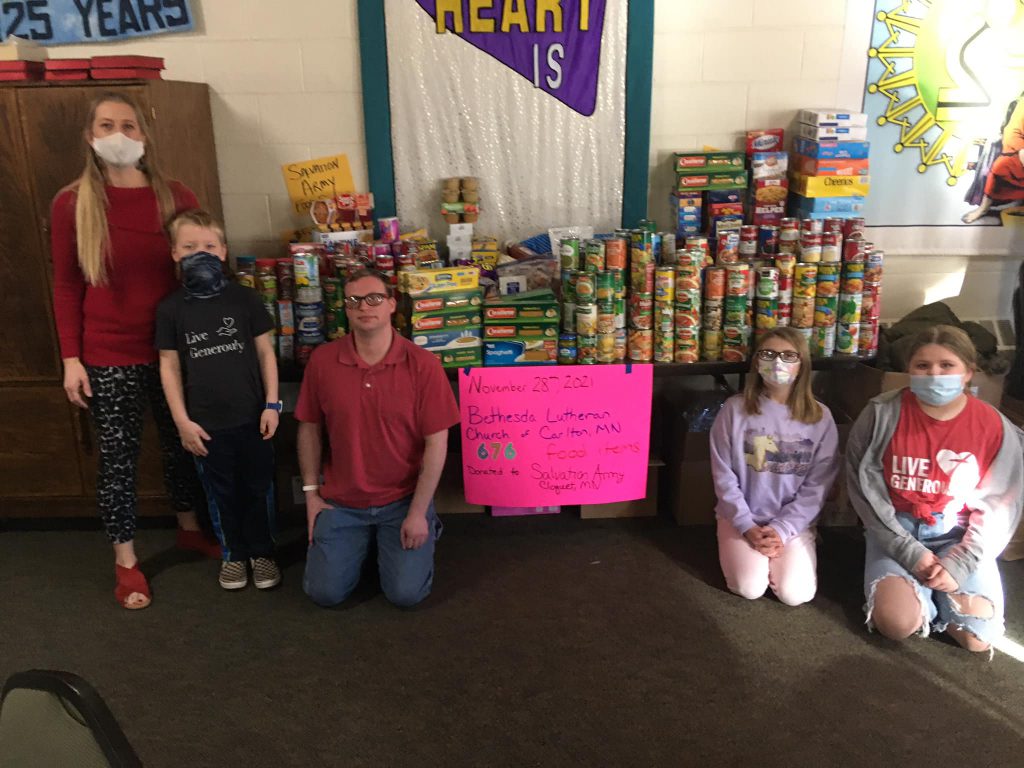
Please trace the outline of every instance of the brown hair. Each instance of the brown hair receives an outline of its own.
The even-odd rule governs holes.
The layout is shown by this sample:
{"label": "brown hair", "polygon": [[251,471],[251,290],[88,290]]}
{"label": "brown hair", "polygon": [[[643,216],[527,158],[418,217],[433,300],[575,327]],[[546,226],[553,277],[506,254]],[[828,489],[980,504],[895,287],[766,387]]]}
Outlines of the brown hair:
{"label": "brown hair", "polygon": [[943,347],[951,352],[964,363],[969,372],[977,371],[977,354],[975,346],[966,332],[953,326],[947,325],[936,325],[918,333],[913,339],[907,351],[904,366],[908,370],[911,361],[917,352],[925,346],[935,344]]}
{"label": "brown hair", "polygon": [[769,339],[778,338],[792,345],[800,357],[800,367],[796,378],[791,388],[787,404],[792,418],[797,421],[809,424],[817,423],[822,417],[822,408],[814,397],[811,390],[812,365],[807,340],[796,330],[789,327],[774,328],[760,338],[751,357],[751,369],[746,381],[743,394],[746,413],[750,415],[760,414],[759,401],[765,389],[763,381],[757,370],[757,353]]}
{"label": "brown hair", "polygon": [[103,162],[88,143],[98,106],[109,101],[124,104],[134,110],[139,129],[145,141],[145,154],[138,166],[146,175],[157,199],[161,223],[165,222],[173,215],[175,208],[174,197],[166,180],[159,169],[150,131],[142,111],[133,99],[120,93],[108,92],[101,95],[91,103],[83,136],[85,140],[85,166],[80,178],[67,187],[76,191],[75,222],[79,266],[87,283],[94,285],[106,285],[110,243],[107,216],[108,201],[105,192],[106,179]]}
{"label": "brown hair", "polygon": [[367,267],[360,267],[345,276],[345,284],[351,283],[364,278],[373,278],[382,282],[385,288],[386,295],[390,298],[393,296],[392,286],[386,276],[378,270]]}
{"label": "brown hair", "polygon": [[171,242],[172,248],[176,245],[179,229],[187,224],[214,231],[219,237],[223,245],[226,241],[223,225],[208,212],[202,209],[191,209],[179,213],[167,224]]}

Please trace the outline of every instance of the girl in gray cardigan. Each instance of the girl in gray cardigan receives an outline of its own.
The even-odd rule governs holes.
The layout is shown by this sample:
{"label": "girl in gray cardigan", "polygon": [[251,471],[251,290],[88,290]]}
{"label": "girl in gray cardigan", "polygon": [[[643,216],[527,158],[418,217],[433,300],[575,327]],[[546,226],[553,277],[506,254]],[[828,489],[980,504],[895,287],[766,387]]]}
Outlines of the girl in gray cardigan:
{"label": "girl in gray cardigan", "polygon": [[949,326],[937,326],[920,334],[909,349],[910,387],[875,397],[861,414],[851,432],[847,450],[847,477],[851,501],[866,529],[865,586],[867,625],[892,639],[945,631],[968,651],[987,651],[1003,631],[1003,591],[996,558],[1006,545],[1019,520],[1024,494],[1024,458],[1020,431],[992,407],[969,394],[968,386],[975,367],[975,349],[966,333]]}

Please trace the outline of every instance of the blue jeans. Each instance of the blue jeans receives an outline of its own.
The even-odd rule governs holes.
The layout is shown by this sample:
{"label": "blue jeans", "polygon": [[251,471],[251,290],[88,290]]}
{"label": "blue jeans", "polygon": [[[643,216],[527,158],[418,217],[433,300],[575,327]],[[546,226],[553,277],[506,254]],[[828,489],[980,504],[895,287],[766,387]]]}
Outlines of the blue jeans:
{"label": "blue jeans", "polygon": [[[994,557],[981,560],[972,574],[965,579],[954,593],[946,593],[928,588],[897,562],[885,554],[881,547],[868,532],[866,536],[866,560],[864,586],[868,627],[873,627],[871,619],[875,587],[880,580],[888,576],[900,576],[914,587],[922,608],[922,623],[919,633],[926,637],[930,631],[941,633],[951,624],[969,632],[984,642],[990,643],[1004,633],[1004,597],[1000,574]],[[965,532],[962,527],[956,526],[946,532],[942,513],[936,513],[936,525],[930,525],[908,514],[898,513],[897,518],[904,529],[940,558],[961,541]],[[993,617],[987,618],[959,614],[950,598],[951,594],[983,597],[993,605]]]}
{"label": "blue jeans", "polygon": [[303,587],[307,595],[320,606],[332,606],[343,602],[357,586],[372,536],[376,533],[379,572],[382,589],[388,600],[399,607],[415,606],[430,594],[433,579],[435,542],[441,535],[442,527],[431,501],[427,515],[429,534],[425,544],[418,549],[404,550],[401,544],[400,531],[411,502],[411,496],[384,506],[356,509],[332,505],[321,512],[315,521],[312,544],[308,551]]}

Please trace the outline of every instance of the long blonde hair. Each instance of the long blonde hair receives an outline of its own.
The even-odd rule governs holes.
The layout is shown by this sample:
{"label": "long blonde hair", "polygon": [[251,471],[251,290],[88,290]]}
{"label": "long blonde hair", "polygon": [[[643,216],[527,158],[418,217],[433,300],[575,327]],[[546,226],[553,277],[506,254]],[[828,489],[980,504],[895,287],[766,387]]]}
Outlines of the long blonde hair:
{"label": "long blonde hair", "polygon": [[792,345],[800,357],[800,368],[791,389],[787,403],[792,418],[797,421],[809,424],[817,423],[822,417],[822,408],[814,397],[811,389],[812,365],[807,340],[796,330],[789,327],[782,327],[771,330],[759,339],[755,350],[751,357],[751,370],[747,377],[744,389],[744,404],[746,413],[752,415],[760,414],[759,400],[765,388],[762,378],[758,372],[757,353],[768,339],[778,338]]}
{"label": "long blonde hair", "polygon": [[145,140],[145,154],[138,167],[145,173],[156,196],[161,221],[164,225],[174,215],[176,206],[172,192],[158,165],[150,130],[142,110],[130,97],[116,92],[107,92],[95,99],[90,106],[83,136],[85,143],[85,167],[80,177],[68,187],[76,191],[75,215],[78,262],[86,282],[92,285],[105,285],[108,280],[107,270],[110,253],[109,231],[107,215],[108,202],[105,190],[106,180],[103,163],[88,142],[98,107],[107,101],[125,104],[134,110],[139,129]]}

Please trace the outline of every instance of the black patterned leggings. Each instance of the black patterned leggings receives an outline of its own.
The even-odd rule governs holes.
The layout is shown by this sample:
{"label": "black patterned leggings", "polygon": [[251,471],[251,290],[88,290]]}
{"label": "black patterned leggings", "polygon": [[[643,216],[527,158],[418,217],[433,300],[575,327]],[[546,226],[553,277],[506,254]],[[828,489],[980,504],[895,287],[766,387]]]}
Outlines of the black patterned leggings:
{"label": "black patterned leggings", "polygon": [[140,454],[144,412],[147,400],[153,412],[159,435],[166,489],[175,512],[193,511],[200,489],[193,460],[182,446],[162,390],[157,364],[104,367],[86,366],[93,394],[89,408],[96,428],[99,451],[97,497],[100,514],[112,543],[125,543],[133,540],[136,528],[136,483],[138,459]]}

